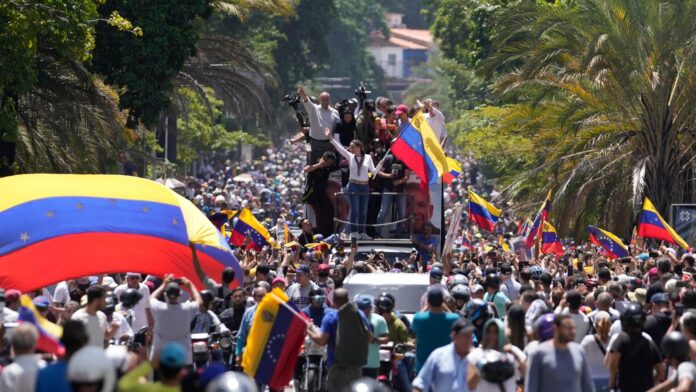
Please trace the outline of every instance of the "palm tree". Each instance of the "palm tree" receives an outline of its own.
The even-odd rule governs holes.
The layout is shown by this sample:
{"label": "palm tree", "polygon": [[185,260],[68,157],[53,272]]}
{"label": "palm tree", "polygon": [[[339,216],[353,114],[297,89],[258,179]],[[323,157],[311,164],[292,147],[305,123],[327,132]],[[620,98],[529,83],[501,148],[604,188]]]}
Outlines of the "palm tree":
{"label": "palm tree", "polygon": [[20,172],[91,173],[113,172],[118,154],[125,146],[125,119],[118,109],[117,94],[106,86],[96,77],[87,71],[80,62],[59,60],[47,53],[40,53],[38,59],[38,76],[36,85],[18,100],[17,111],[19,121],[16,157]]}
{"label": "palm tree", "polygon": [[670,203],[691,198],[694,164],[696,117],[696,6],[695,0],[578,0],[552,5],[526,1],[502,14],[494,30],[492,55],[482,64],[482,70],[490,75],[502,71],[495,84],[495,92],[517,103],[512,108],[526,114],[529,125],[521,125],[532,139],[539,162],[510,186],[513,193],[523,191],[530,176],[547,180],[547,188],[556,189],[556,217],[562,219],[566,227],[575,225],[576,230],[585,230],[577,224],[594,220],[629,232],[631,212],[637,210],[644,196],[649,196],[661,212],[666,212]]}

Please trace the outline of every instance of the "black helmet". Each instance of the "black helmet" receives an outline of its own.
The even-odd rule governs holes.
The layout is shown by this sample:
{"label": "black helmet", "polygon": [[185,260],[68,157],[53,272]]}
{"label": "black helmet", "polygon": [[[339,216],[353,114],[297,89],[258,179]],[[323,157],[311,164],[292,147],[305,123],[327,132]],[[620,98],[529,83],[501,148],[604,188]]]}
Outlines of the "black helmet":
{"label": "black helmet", "polygon": [[359,379],[352,382],[349,387],[347,391],[354,392],[388,392],[389,390],[385,385],[372,378],[364,377]]}
{"label": "black helmet", "polygon": [[215,299],[215,295],[209,290],[203,290],[199,292],[204,304],[209,304]]}
{"label": "black helmet", "polygon": [[112,315],[115,310],[116,302],[115,298],[110,295],[106,297],[105,302],[106,303],[105,307],[103,311],[107,316]]}
{"label": "black helmet", "polygon": [[621,325],[623,330],[626,331],[631,328],[638,327],[642,328],[645,322],[646,318],[645,314],[642,307],[640,303],[630,302],[625,308],[620,317]]}
{"label": "black helmet", "polygon": [[500,278],[497,274],[493,273],[488,273],[490,274],[487,274],[484,281],[484,285],[486,288],[493,287],[498,288],[500,285]]}
{"label": "black helmet", "polygon": [[467,304],[466,309],[466,316],[472,324],[477,325],[483,325],[483,323],[492,317],[489,307],[488,303],[487,303],[480,299],[474,299]]}
{"label": "black helmet", "polygon": [[382,311],[386,312],[390,312],[394,310],[394,304],[393,300],[389,297],[385,295],[381,295],[376,301],[375,303],[376,307]]}
{"label": "black helmet", "polygon": [[448,280],[447,284],[447,288],[450,290],[458,285],[465,285],[465,287],[468,283],[468,279],[462,274],[455,274]]}
{"label": "black helmet", "polygon": [[136,289],[132,288],[128,288],[121,293],[119,299],[121,301],[122,307],[127,308],[131,308],[135,306],[142,298],[142,294]]}
{"label": "black helmet", "polygon": [[393,306],[395,306],[396,302],[394,295],[388,292],[383,292],[378,296],[381,297],[385,297],[389,298],[392,302]]}
{"label": "black helmet", "polygon": [[492,383],[500,384],[514,376],[515,370],[514,364],[512,362],[506,354],[493,350],[485,350],[483,357],[477,364],[477,369],[480,376],[485,380]]}
{"label": "black helmet", "polygon": [[688,341],[682,333],[677,331],[672,331],[664,336],[661,343],[661,349],[664,356],[674,358],[680,360],[689,358],[690,349]]}
{"label": "black helmet", "polygon": [[227,283],[227,284],[231,283],[234,279],[235,278],[235,274],[234,270],[230,267],[227,267],[223,270],[222,275],[222,279],[223,283]]}
{"label": "black helmet", "polygon": [[450,293],[455,300],[461,299],[465,302],[469,302],[470,298],[470,290],[464,285],[460,284],[455,286],[450,290]]}

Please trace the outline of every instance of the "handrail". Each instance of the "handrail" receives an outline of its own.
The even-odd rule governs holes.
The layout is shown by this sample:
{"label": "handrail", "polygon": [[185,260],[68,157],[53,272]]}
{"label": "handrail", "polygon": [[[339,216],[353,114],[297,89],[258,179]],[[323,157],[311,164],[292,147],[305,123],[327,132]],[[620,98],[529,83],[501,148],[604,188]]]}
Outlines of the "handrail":
{"label": "handrail", "polygon": [[[403,192],[345,192],[341,191],[335,193],[335,197],[333,201],[334,212],[334,234],[338,234],[338,228],[339,224],[345,224],[357,226],[374,227],[393,226],[406,221],[411,222],[408,226],[409,234],[409,238],[413,236],[413,223],[414,219],[413,208],[409,216],[399,220],[383,223],[361,224],[339,219],[336,216],[338,196],[345,195],[365,195],[374,196],[391,195],[399,197],[408,196],[411,200],[412,205],[413,203],[414,195]],[[395,213],[392,210],[392,215]]]}

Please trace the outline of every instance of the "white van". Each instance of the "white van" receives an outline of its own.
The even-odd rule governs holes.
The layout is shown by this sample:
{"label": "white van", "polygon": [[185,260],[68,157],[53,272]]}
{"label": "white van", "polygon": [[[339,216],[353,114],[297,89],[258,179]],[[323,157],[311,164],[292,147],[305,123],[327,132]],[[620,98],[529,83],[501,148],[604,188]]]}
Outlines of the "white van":
{"label": "white van", "polygon": [[348,276],[345,280],[343,284],[349,295],[353,299],[362,294],[371,295],[376,299],[383,292],[387,292],[392,294],[396,300],[395,309],[406,315],[409,320],[412,320],[413,315],[420,310],[420,299],[426,292],[429,285],[429,275],[421,273],[359,273]]}

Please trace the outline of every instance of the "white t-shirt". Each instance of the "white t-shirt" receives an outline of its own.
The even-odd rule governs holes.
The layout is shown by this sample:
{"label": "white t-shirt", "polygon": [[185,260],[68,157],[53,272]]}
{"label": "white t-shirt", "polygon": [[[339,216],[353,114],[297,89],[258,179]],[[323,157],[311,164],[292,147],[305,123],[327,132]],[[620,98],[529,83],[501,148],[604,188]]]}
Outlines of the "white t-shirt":
{"label": "white t-shirt", "polygon": [[696,391],[696,365],[691,361],[685,361],[678,365],[676,373],[672,379],[676,381],[675,382],[678,386],[678,383],[685,379],[691,379],[692,381],[690,392]]}
{"label": "white t-shirt", "polygon": [[358,170],[358,163],[355,157],[355,155],[346,150],[340,143],[333,139],[331,139],[331,143],[337,150],[349,163],[349,168],[350,180],[365,182],[369,180],[368,173],[372,173],[374,174],[377,172],[370,154],[363,154],[362,157],[363,161],[360,170]]}
{"label": "white t-shirt", "polygon": [[574,322],[576,329],[575,337],[574,341],[579,344],[580,344],[585,336],[589,333],[591,329],[591,325],[590,320],[586,314],[582,313],[571,313],[567,307],[558,312],[558,307],[556,313],[564,314],[568,314]]}
{"label": "white t-shirt", "polygon": [[[595,379],[605,379],[610,377],[609,370],[604,365],[604,360],[605,356],[600,349],[594,335],[586,335],[580,344],[584,350],[587,358],[591,376]],[[606,348],[605,346],[605,353],[608,348],[608,343]]]}
{"label": "white t-shirt", "polygon": [[106,333],[108,328],[106,315],[102,311],[97,311],[96,315],[89,315],[84,307],[76,311],[72,316],[71,319],[80,321],[84,323],[89,337],[88,345],[96,346],[103,348]]}
{"label": "white t-shirt", "polygon": [[119,326],[116,332],[113,337],[118,343],[122,336],[128,336],[128,340],[132,340],[134,336],[134,333],[131,327],[128,323],[125,316],[120,312],[114,312],[112,316],[112,320],[118,322]]}
{"label": "white t-shirt", "polygon": [[[150,309],[149,299],[150,293],[148,288],[144,283],[139,283],[138,291],[142,296],[141,300],[133,307],[133,317],[131,326],[132,330],[136,332],[148,325],[147,320],[146,309]],[[128,287],[126,283],[118,286],[114,290],[114,294],[116,298],[120,298],[121,293],[125,291]]]}
{"label": "white t-shirt", "polygon": [[11,309],[5,306],[2,311],[2,315],[3,319],[2,318],[1,322],[6,323],[13,323],[17,322],[18,316],[18,312]]}
{"label": "white t-shirt", "polygon": [[39,359],[37,355],[33,354],[25,354],[16,357],[13,363],[4,368],[0,377],[0,391],[5,392],[33,392],[35,388],[38,371],[45,366],[45,362]]}
{"label": "white t-shirt", "polygon": [[440,142],[444,139],[447,135],[445,128],[445,118],[441,111],[440,112],[437,108],[431,107],[432,113],[436,115],[431,117],[430,113],[426,114],[426,120]]}
{"label": "white t-shirt", "polygon": [[[516,380],[520,377],[518,364],[515,357],[526,358],[525,354],[515,346],[512,346],[512,350],[515,351],[515,355],[508,353],[506,354],[511,362],[515,365],[515,375],[502,383],[503,390],[507,392],[515,392],[517,388]],[[481,377],[476,389],[471,390],[471,392],[501,392],[500,384],[495,384],[487,381],[482,378]],[[477,347],[472,350],[467,357],[468,362],[472,364],[476,368],[477,365],[483,357],[486,350],[480,347]]]}
{"label": "white t-shirt", "polygon": [[64,305],[69,301],[70,301],[69,288],[67,281],[62,281],[57,284],[54,291],[53,298],[53,303],[60,303]]}
{"label": "white t-shirt", "polygon": [[153,330],[153,345],[150,359],[153,360],[159,353],[164,344],[175,341],[181,344],[186,351],[186,364],[192,364],[191,340],[190,335],[191,322],[199,310],[199,306],[197,302],[188,301],[176,304],[170,304],[150,298],[150,308],[155,322]]}

